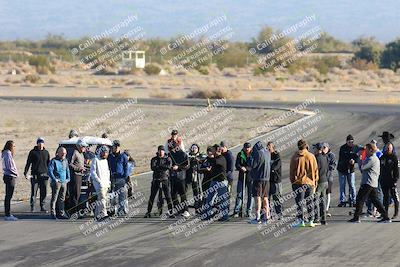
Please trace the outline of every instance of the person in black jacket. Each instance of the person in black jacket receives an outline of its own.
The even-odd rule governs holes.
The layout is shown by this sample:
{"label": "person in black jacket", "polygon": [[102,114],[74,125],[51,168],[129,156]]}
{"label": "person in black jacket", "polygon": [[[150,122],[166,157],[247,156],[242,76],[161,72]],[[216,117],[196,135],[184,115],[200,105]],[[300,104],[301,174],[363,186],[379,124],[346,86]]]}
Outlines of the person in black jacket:
{"label": "person in black jacket", "polygon": [[47,174],[48,166],[50,160],[50,156],[48,151],[44,147],[44,139],[40,137],[37,140],[37,144],[29,153],[25,167],[24,172],[25,177],[28,179],[30,178],[26,175],[31,167],[31,175],[30,179],[31,185],[31,196],[30,200],[31,212],[33,212],[38,189],[39,189],[40,193],[40,207],[41,212],[48,212],[45,208],[45,201],[47,193],[48,181],[49,178]]}
{"label": "person in black jacket", "polygon": [[322,152],[324,146],[320,143],[316,143],[318,144],[313,145],[314,149],[314,153],[317,161],[319,177],[314,200],[315,206],[314,211],[315,209],[315,215],[314,224],[317,225],[321,224],[326,226],[326,194],[328,186],[328,177],[327,177],[329,169],[329,165],[327,156]]}
{"label": "person in black jacket", "polygon": [[[169,156],[172,162],[172,166],[170,170],[171,190],[171,194],[174,207],[178,213],[182,213],[185,218],[191,217],[188,211],[187,201],[186,190],[186,171],[190,168],[189,158],[186,153],[182,150],[178,148],[178,144],[173,142],[172,150],[170,150]],[[179,194],[180,202],[178,196]]]}
{"label": "person in black jacket", "polygon": [[397,182],[399,178],[399,172],[397,155],[393,151],[393,143],[388,143],[386,147],[385,153],[381,156],[380,161],[381,168],[380,177],[380,182],[382,189],[384,197],[383,198],[383,203],[386,210],[388,213],[389,203],[392,197],[394,201],[395,209],[394,214],[392,218],[393,219],[397,218],[399,210],[399,198],[397,190]]}
{"label": "person in black jacket", "polygon": [[274,143],[270,141],[267,144],[267,148],[271,154],[271,160],[270,183],[269,198],[271,210],[275,210],[276,216],[281,219],[282,216],[283,209],[282,196],[282,190],[281,171],[281,167],[282,169],[280,154],[276,151]]}
{"label": "person in black jacket", "polygon": [[200,164],[199,168],[199,172],[203,174],[203,179],[201,185],[202,192],[203,204],[205,204],[205,203],[212,179],[212,174],[211,167],[214,161],[214,147],[210,146],[208,147],[207,148],[207,156],[205,160]]}
{"label": "person in black jacket", "polygon": [[327,177],[328,181],[327,196],[327,200],[326,207],[327,217],[331,217],[332,216],[329,212],[330,203],[333,184],[333,171],[336,167],[337,164],[335,154],[331,151],[329,143],[324,142],[326,143],[321,144],[323,145],[323,154],[325,154],[328,160],[328,170]]}
{"label": "person in black jacket", "polygon": [[237,185],[237,192],[235,208],[233,216],[235,217],[242,217],[243,207],[243,200],[245,197],[245,190],[247,194],[246,217],[250,217],[252,210],[253,205],[252,190],[252,181],[249,175],[250,167],[246,164],[249,158],[251,153],[251,144],[247,142],[243,145],[243,149],[237,154],[235,167],[239,173]]}
{"label": "person in black jacket", "polygon": [[354,145],[354,139],[352,135],[348,135],[346,139],[346,143],[340,147],[338,163],[337,167],[339,178],[340,191],[339,194],[339,201],[338,207],[345,207],[347,203],[346,194],[346,182],[349,186],[349,198],[348,203],[350,207],[355,207],[356,198],[355,175],[355,163],[359,161],[359,156],[356,154],[363,148],[358,145]]}
{"label": "person in black jacket", "polygon": [[150,197],[148,203],[148,208],[146,213],[145,218],[150,218],[154,200],[158,191],[160,190],[160,194],[162,190],[167,201],[169,212],[169,216],[174,219],[173,210],[173,206],[170,192],[169,183],[169,172],[172,165],[171,159],[166,156],[164,146],[160,145],[157,152],[156,156],[151,159],[151,169],[153,172],[153,179],[151,185],[151,190]]}
{"label": "person in black jacket", "polygon": [[227,166],[225,157],[222,154],[222,148],[218,145],[214,145],[213,149],[214,155],[215,155],[211,165],[211,175],[212,179],[206,201],[206,215],[205,219],[209,219],[216,214],[213,214],[213,208],[216,195],[217,197],[218,211],[218,215],[219,221],[227,221],[229,218],[229,201],[228,182],[226,176],[226,172]]}
{"label": "person in black jacket", "polygon": [[186,186],[191,185],[193,193],[194,203],[194,207],[196,211],[197,214],[200,207],[202,202],[200,183],[202,174],[201,174],[199,170],[201,164],[205,159],[204,155],[200,154],[200,149],[198,145],[196,144],[192,144],[191,149],[190,147],[189,158],[190,166],[186,173]]}

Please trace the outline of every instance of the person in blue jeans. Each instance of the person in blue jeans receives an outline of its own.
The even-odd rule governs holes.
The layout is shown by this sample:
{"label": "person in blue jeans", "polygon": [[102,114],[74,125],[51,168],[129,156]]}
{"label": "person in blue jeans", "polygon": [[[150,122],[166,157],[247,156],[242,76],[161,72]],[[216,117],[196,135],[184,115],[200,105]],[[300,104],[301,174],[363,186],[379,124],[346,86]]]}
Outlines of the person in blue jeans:
{"label": "person in blue jeans", "polygon": [[239,173],[237,185],[237,193],[235,207],[233,216],[236,218],[240,216],[241,218],[243,215],[243,209],[245,194],[247,194],[246,213],[246,217],[250,217],[252,210],[253,206],[252,189],[252,182],[251,178],[249,174],[250,168],[247,163],[251,153],[251,144],[247,142],[244,145],[242,150],[237,154],[236,161],[235,165],[236,169]]}
{"label": "person in blue jeans", "polygon": [[111,177],[112,191],[114,195],[114,200],[116,199],[118,203],[114,206],[114,210],[117,209],[118,215],[123,215],[128,213],[127,187],[127,183],[129,175],[129,169],[128,158],[125,153],[121,152],[121,145],[119,140],[113,140],[112,152],[108,158],[109,168],[110,166]]}
{"label": "person in blue jeans", "polygon": [[210,219],[216,214],[213,214],[213,207],[215,202],[218,203],[218,217],[217,217],[219,221],[227,221],[229,218],[229,200],[228,183],[226,175],[226,160],[222,153],[222,147],[215,145],[213,149],[215,156],[211,165],[212,180],[209,188],[206,200],[206,215],[204,219]]}
{"label": "person in blue jeans", "polygon": [[[348,135],[346,139],[346,143],[340,147],[338,164],[337,167],[339,179],[339,202],[338,207],[345,207],[347,203],[351,207],[355,207],[356,198],[355,175],[355,163],[359,161],[359,157],[357,153],[363,148],[358,145],[354,145],[354,139],[352,135]],[[347,200],[346,193],[346,182],[349,187],[349,197]]]}

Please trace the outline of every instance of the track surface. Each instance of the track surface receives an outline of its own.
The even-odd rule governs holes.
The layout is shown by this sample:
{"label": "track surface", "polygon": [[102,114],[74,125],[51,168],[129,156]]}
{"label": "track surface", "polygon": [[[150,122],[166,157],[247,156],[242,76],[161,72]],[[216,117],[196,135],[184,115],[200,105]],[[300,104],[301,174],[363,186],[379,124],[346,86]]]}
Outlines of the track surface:
{"label": "track surface", "polygon": [[[170,225],[178,220],[162,220],[158,218],[142,219],[145,203],[140,203],[140,196],[136,201],[140,206],[140,214],[111,229],[99,237],[94,233],[85,236],[80,229],[88,220],[53,222],[43,215],[27,213],[28,207],[24,204],[15,204],[13,209],[22,220],[15,223],[0,221],[0,266],[88,266],[92,265],[103,266],[378,266],[399,266],[400,260],[400,221],[389,224],[377,224],[374,219],[364,219],[362,224],[350,224],[346,222],[350,208],[330,208],[333,216],[325,227],[289,229],[285,232],[279,232],[286,227],[275,224],[260,227],[248,224],[246,219],[234,219],[225,223],[214,222],[186,238],[184,233],[174,235]],[[319,141],[328,141],[333,147],[333,151],[337,153],[347,134],[354,134],[357,143],[362,144],[378,136],[383,130],[388,130],[399,136],[400,106],[317,104],[312,109],[318,108],[324,116],[317,124],[318,129],[306,138],[311,143]],[[296,148],[292,146],[282,152],[284,195],[291,192],[288,178],[289,158]],[[244,106],[284,108],[294,107],[297,103],[246,102],[231,102],[236,107]],[[138,184],[136,191],[142,193],[147,203],[151,176],[149,174],[136,177]],[[149,104],[166,104],[191,105],[205,102],[196,100],[171,101],[163,100],[142,100]],[[337,176],[335,172],[335,185],[331,207],[335,207],[337,203]],[[289,200],[283,204],[289,210],[293,205],[293,201]],[[358,186],[361,175],[357,172],[356,177]],[[40,100],[65,101],[65,99],[44,99]],[[24,100],[36,100],[31,98]]]}

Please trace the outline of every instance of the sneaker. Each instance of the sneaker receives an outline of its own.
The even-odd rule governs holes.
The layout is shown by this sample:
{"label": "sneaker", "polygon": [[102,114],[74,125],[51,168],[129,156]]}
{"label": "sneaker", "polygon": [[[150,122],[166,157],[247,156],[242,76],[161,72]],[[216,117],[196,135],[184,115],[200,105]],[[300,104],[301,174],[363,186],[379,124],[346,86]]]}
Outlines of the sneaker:
{"label": "sneaker", "polygon": [[304,221],[302,220],[296,222],[291,226],[294,227],[305,227],[306,226]]}
{"label": "sneaker", "polygon": [[344,202],[340,202],[337,207],[346,207],[346,204],[348,203]]}
{"label": "sneaker", "polygon": [[321,221],[321,225],[323,225],[323,226],[327,225],[327,222],[325,221]]}
{"label": "sneaker", "polygon": [[348,221],[348,222],[355,223],[361,223],[360,219],[353,218],[349,220]]}
{"label": "sneaker", "polygon": [[66,220],[70,218],[64,213],[64,214],[59,215],[57,218],[62,220]]}
{"label": "sneaker", "polygon": [[392,222],[390,218],[382,218],[382,219],[377,222],[379,223],[391,223]]}
{"label": "sneaker", "polygon": [[5,216],[4,219],[6,221],[18,221],[18,218],[17,218],[12,215],[8,216]]}
{"label": "sneaker", "polygon": [[306,227],[315,227],[316,225],[316,223],[315,225],[313,221],[309,221],[311,222],[306,223]]}
{"label": "sneaker", "polygon": [[261,222],[263,225],[267,225],[268,224],[268,220],[262,220],[262,222]]}
{"label": "sneaker", "polygon": [[188,211],[184,211],[182,215],[183,217],[187,219],[188,218],[191,216],[189,212]]}
{"label": "sneaker", "polygon": [[261,220],[259,219],[252,219],[252,220],[248,222],[251,224],[261,224]]}
{"label": "sneaker", "polygon": [[328,217],[332,217],[332,214],[331,213],[327,213],[326,216]]}
{"label": "sneaker", "polygon": [[51,220],[52,219],[56,220],[57,218],[55,214],[51,214],[50,218],[51,216]]}
{"label": "sneaker", "polygon": [[151,218],[151,214],[147,212],[144,216],[144,218]]}
{"label": "sneaker", "polygon": [[236,214],[233,214],[233,218],[239,218],[239,214],[238,213],[234,213]]}
{"label": "sneaker", "polygon": [[316,226],[320,226],[321,224],[321,222],[319,221],[315,221],[314,224]]}
{"label": "sneaker", "polygon": [[48,212],[45,208],[41,207],[40,211],[44,213],[48,213]]}

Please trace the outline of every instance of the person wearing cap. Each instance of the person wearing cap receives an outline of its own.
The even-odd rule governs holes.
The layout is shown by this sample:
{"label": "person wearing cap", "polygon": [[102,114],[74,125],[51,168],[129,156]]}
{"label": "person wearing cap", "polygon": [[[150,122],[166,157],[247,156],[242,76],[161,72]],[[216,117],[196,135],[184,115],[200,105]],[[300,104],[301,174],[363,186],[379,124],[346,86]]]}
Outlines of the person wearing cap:
{"label": "person wearing cap", "polygon": [[[173,211],[173,205],[170,190],[169,182],[170,170],[172,166],[171,158],[166,155],[164,146],[160,145],[157,150],[156,156],[151,159],[150,166],[153,173],[153,179],[151,183],[151,190],[147,209],[147,213],[145,214],[145,218],[150,218],[154,200],[158,192],[160,199],[162,192],[163,192],[166,199],[170,218],[175,218]],[[159,215],[163,214],[161,213],[162,205],[159,209]]]}
{"label": "person wearing cap", "polygon": [[[228,182],[226,176],[226,172],[227,166],[225,157],[222,154],[222,147],[215,143],[212,150],[214,154],[214,158],[212,160],[210,168],[211,176],[212,178],[206,200],[206,215],[205,219],[210,219],[216,215],[219,221],[229,221],[229,201]],[[216,199],[218,199],[218,214],[213,213],[213,209],[214,205]]]}
{"label": "person wearing cap", "polygon": [[125,154],[121,152],[121,144],[119,140],[114,140],[112,147],[112,153],[108,156],[108,160],[111,174],[112,191],[116,196],[113,202],[116,200],[118,204],[114,205],[114,213],[116,209],[117,215],[123,215],[128,213],[127,187],[127,179],[129,175],[129,171],[128,158]]}
{"label": "person wearing cap", "polygon": [[281,177],[282,167],[280,155],[278,151],[276,150],[275,145],[271,140],[267,144],[267,148],[271,154],[271,162],[270,185],[269,195],[270,205],[273,210],[274,208],[275,215],[278,219],[282,218],[283,207],[282,202],[282,182]]}
{"label": "person wearing cap", "polygon": [[[173,147],[176,151],[176,149],[181,149],[179,150],[185,151],[185,147],[181,137],[179,136],[178,135],[178,131],[174,129],[175,130],[172,130],[170,139],[168,139],[164,147],[165,147],[165,151],[167,155],[168,154],[172,151],[170,151]],[[177,146],[174,145],[177,144]]]}
{"label": "person wearing cap", "polygon": [[[66,147],[65,147],[67,151],[67,159],[70,164],[71,160],[73,154],[75,150],[75,147],[73,146],[68,146]],[[78,130],[72,129],[71,129],[68,136],[70,140],[71,139],[75,139],[79,137],[79,135],[77,131]]]}
{"label": "person wearing cap", "polygon": [[110,179],[110,172],[107,157],[108,159],[109,152],[108,147],[103,145],[99,149],[99,155],[94,158],[91,163],[90,170],[90,175],[92,183],[96,192],[97,198],[95,209],[95,216],[96,220],[101,220],[107,217],[107,199],[108,199],[107,195],[111,184]]}
{"label": "person wearing cap", "polygon": [[[305,140],[302,139],[297,142],[298,150],[291,158],[290,167],[290,180],[292,184],[292,188],[295,194],[295,200],[297,207],[297,218],[296,223],[292,226],[297,227],[315,227],[314,220],[314,198],[313,193],[315,190],[319,180],[317,160],[313,154],[308,151],[308,146]],[[304,218],[304,210],[307,208],[308,218],[307,224]]]}
{"label": "person wearing cap", "polygon": [[242,149],[237,155],[235,165],[236,169],[239,173],[237,185],[237,193],[234,212],[233,216],[236,218],[240,216],[241,218],[243,215],[243,207],[244,203],[245,193],[247,193],[246,213],[246,217],[250,217],[252,210],[253,206],[252,189],[252,180],[250,176],[249,177],[250,168],[247,163],[250,157],[251,151],[251,144],[247,142],[243,145]]}
{"label": "person wearing cap", "polygon": [[323,154],[323,147],[322,143],[318,143],[313,145],[315,158],[316,158],[318,167],[318,177],[319,177],[314,197],[315,207],[315,214],[314,225],[326,225],[326,191],[328,187],[328,180],[327,176],[329,168],[328,160],[325,154]]}
{"label": "person wearing cap", "polygon": [[378,199],[377,193],[378,181],[380,173],[380,162],[370,142],[366,146],[367,158],[361,169],[362,173],[361,185],[359,190],[357,194],[356,205],[356,209],[353,218],[348,221],[358,223],[360,222],[359,216],[361,215],[363,206],[366,200],[370,197],[373,204],[376,206],[382,217],[382,219],[378,222],[391,222],[390,217],[389,219],[388,214],[383,205]]}
{"label": "person wearing cap", "polygon": [[[339,202],[338,207],[346,207],[347,203],[351,207],[355,206],[356,197],[355,174],[355,163],[358,162],[359,158],[358,154],[362,147],[354,144],[354,139],[352,135],[348,135],[346,138],[346,144],[340,146],[338,163],[337,167],[339,179]],[[346,198],[346,182],[349,187],[349,199]]]}
{"label": "person wearing cap", "polygon": [[207,149],[207,156],[205,160],[200,164],[199,168],[199,172],[203,175],[203,179],[201,185],[202,192],[203,204],[207,204],[205,203],[207,196],[211,184],[212,178],[213,173],[212,175],[211,167],[214,163],[215,148],[212,146],[208,146]]}
{"label": "person wearing cap", "polygon": [[190,166],[189,158],[186,153],[182,150],[178,148],[178,143],[174,143],[170,150],[169,157],[171,158],[172,166],[170,170],[171,191],[171,195],[174,207],[177,211],[177,212],[182,214],[182,216],[186,218],[190,217],[190,213],[188,211],[186,189],[186,173]]}
{"label": "person wearing cap", "polygon": [[393,198],[394,202],[394,213],[392,219],[398,218],[399,208],[399,198],[397,190],[397,183],[399,179],[399,169],[398,160],[396,155],[393,151],[393,144],[388,142],[385,152],[381,158],[380,157],[380,162],[381,170],[379,179],[380,183],[383,193],[383,203],[386,210],[388,213],[390,200]]}
{"label": "person wearing cap", "polygon": [[[28,179],[30,178],[31,186],[31,195],[30,202],[31,212],[33,212],[37,195],[38,189],[40,192],[40,212],[48,212],[45,208],[45,202],[47,194],[48,180],[48,176],[47,171],[50,160],[50,156],[49,152],[45,149],[44,144],[44,138],[40,137],[36,141],[36,146],[29,152],[24,171],[24,176]],[[30,168],[31,170],[31,177],[27,176]]]}
{"label": "person wearing cap", "polygon": [[[51,209],[51,219],[69,219],[64,209],[65,205],[64,204],[67,187],[67,185],[70,180],[70,171],[66,157],[67,153],[66,149],[60,146],[57,150],[56,155],[50,162],[48,168],[48,175],[50,179],[50,185],[52,190],[51,203],[50,205]],[[56,212],[56,205],[57,207],[58,214]]]}
{"label": "person wearing cap", "polygon": [[[250,168],[250,176],[253,181],[252,193],[256,207],[256,218],[250,221],[251,224],[259,224],[264,223],[265,225],[270,217],[270,211],[268,198],[269,198],[270,177],[271,169],[271,155],[269,151],[265,149],[261,141],[258,141],[253,147],[253,148],[247,163]],[[263,206],[263,210],[261,210]]]}
{"label": "person wearing cap", "polygon": [[69,164],[71,176],[71,180],[68,186],[69,191],[68,208],[67,212],[71,215],[72,214],[79,211],[80,208],[79,201],[81,193],[82,178],[86,170],[85,165],[84,153],[89,145],[83,140],[79,139],[72,155],[71,160]]}
{"label": "person wearing cap", "polygon": [[333,184],[333,172],[335,169],[337,164],[336,162],[336,158],[335,154],[331,151],[330,146],[330,145],[326,142],[322,144],[323,148],[322,152],[325,156],[326,155],[328,162],[328,174],[327,172],[328,187],[326,191],[327,196],[326,207],[326,213],[327,217],[331,217],[331,215],[329,212],[330,203]]}

